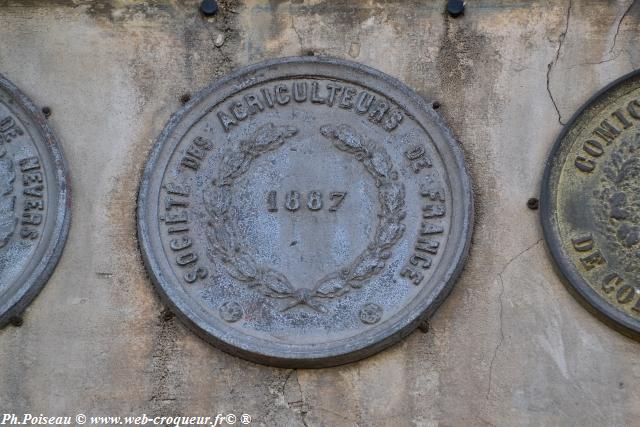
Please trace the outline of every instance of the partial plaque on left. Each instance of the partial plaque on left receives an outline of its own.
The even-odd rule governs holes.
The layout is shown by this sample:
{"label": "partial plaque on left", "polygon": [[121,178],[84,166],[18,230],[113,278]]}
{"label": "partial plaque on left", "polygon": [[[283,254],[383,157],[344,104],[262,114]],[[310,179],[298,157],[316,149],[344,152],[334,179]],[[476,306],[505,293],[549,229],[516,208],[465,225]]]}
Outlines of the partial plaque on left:
{"label": "partial plaque on left", "polygon": [[49,279],[61,255],[69,229],[70,217],[70,189],[65,163],[61,149],[43,114],[16,86],[0,75],[0,326],[4,326],[14,317],[20,315]]}

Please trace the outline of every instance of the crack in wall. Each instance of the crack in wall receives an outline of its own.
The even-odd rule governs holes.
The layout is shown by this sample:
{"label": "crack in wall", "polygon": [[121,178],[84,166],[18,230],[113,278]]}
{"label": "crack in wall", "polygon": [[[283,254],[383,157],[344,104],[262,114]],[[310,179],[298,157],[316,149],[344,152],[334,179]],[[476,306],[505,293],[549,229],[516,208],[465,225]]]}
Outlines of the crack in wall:
{"label": "crack in wall", "polygon": [[505,289],[502,275],[513,262],[526,253],[538,245],[544,239],[540,238],[536,242],[517,254],[509,260],[498,274],[497,277],[500,281],[501,285],[501,291],[499,295],[499,326],[500,338],[494,350],[489,369],[489,374],[488,387],[486,395],[486,399],[488,399],[491,392],[494,364],[498,353],[504,341],[503,305],[503,296]]}
{"label": "crack in wall", "polygon": [[[311,410],[329,413],[336,416],[357,426],[359,422],[344,415],[320,406],[311,406],[305,398],[298,374],[298,369],[291,369],[286,376],[280,387],[280,394],[284,403],[290,409],[295,413],[300,414],[300,420],[305,427],[309,427],[307,418]],[[296,383],[294,387],[296,396],[294,397],[287,393],[288,386],[294,375]]]}
{"label": "crack in wall", "polygon": [[[566,17],[565,27],[564,31],[560,34],[558,47],[556,53],[555,58],[549,63],[546,78],[546,85],[547,91],[556,111],[558,116],[558,120],[561,125],[565,125],[566,123],[562,121],[562,117],[550,87],[550,81],[552,69],[556,64],[559,59],[564,40],[568,31],[570,17],[572,5],[572,0],[570,0],[567,10]],[[615,51],[620,30],[623,22],[630,12],[637,0],[632,0],[622,14],[616,25],[616,30],[611,45],[608,50],[608,54],[610,57],[597,62],[584,62],[573,65],[567,68],[567,71],[581,66],[594,65],[598,65],[616,60],[625,50],[621,51],[616,54]]]}
{"label": "crack in wall", "polygon": [[609,58],[605,59],[595,62],[583,62],[567,67],[567,70],[571,70],[581,66],[587,66],[598,65],[610,62],[616,60],[623,53],[628,53],[627,49],[621,50],[617,53],[615,53],[615,50],[621,26],[624,20],[627,16],[632,8],[635,4],[637,0],[632,0],[621,16],[617,23],[615,33],[610,47],[608,51]]}
{"label": "crack in wall", "polygon": [[501,286],[501,290],[499,296],[499,326],[500,338],[494,350],[489,369],[489,374],[488,389],[486,395],[486,399],[488,399],[490,395],[491,391],[493,370],[494,363],[497,356],[499,350],[502,345],[504,340],[503,321],[503,296],[505,288],[504,287],[504,282],[502,276],[502,272],[497,276],[500,280]]}
{"label": "crack in wall", "polygon": [[566,35],[568,31],[571,11],[572,7],[572,0],[569,0],[566,15],[565,26],[564,31],[560,34],[558,46],[555,57],[548,65],[546,77],[546,88],[551,101],[555,109],[558,116],[558,121],[560,125],[566,125],[562,120],[562,116],[551,91],[550,86],[550,77],[553,67],[559,59],[561,51]]}
{"label": "crack in wall", "polygon": [[174,413],[180,413],[180,408],[178,402],[178,398],[182,384],[183,371],[178,362],[180,350],[178,343],[178,331],[175,316],[166,308],[161,314],[156,325],[157,330],[154,341],[154,347],[151,362],[151,371],[152,389],[148,401],[155,412]]}
{"label": "crack in wall", "polygon": [[[285,378],[280,389],[280,393],[282,397],[284,404],[295,413],[300,415],[300,420],[305,427],[308,427],[306,416],[310,409],[310,408],[305,400],[303,391],[299,379],[297,369],[292,369]],[[287,396],[287,387],[289,383],[295,375],[296,385],[295,397]]]}
{"label": "crack in wall", "polygon": [[594,65],[598,65],[616,60],[620,55],[620,54],[625,51],[621,51],[621,52],[615,55],[611,58],[602,60],[597,62],[585,62],[576,64],[566,68],[566,70],[571,70],[578,67],[583,66]]}
{"label": "crack in wall", "polygon": [[298,42],[300,49],[300,54],[302,55],[304,54],[304,50],[303,45],[304,47],[303,39],[302,35],[298,29],[295,24],[295,19],[294,15],[291,10],[291,6],[289,12],[291,23],[291,27],[295,33],[298,40]]}
{"label": "crack in wall", "polygon": [[[621,17],[618,22],[614,36],[612,44],[609,50],[609,54],[613,53],[615,49],[617,40],[621,26],[623,21],[629,13],[631,9],[635,4],[637,0],[632,0],[628,7],[627,8],[623,13]],[[602,61],[605,62],[609,62],[607,61]]]}

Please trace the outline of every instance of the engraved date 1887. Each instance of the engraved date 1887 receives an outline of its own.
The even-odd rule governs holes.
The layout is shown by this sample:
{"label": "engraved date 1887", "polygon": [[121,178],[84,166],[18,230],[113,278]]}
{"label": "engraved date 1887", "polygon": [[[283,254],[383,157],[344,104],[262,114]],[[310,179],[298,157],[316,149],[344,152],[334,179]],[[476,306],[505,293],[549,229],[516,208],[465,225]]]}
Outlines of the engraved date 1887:
{"label": "engraved date 1887", "polygon": [[[285,193],[283,206],[289,211],[298,211],[304,204],[310,211],[318,211],[326,207],[323,198],[323,194],[319,191],[310,191],[305,195],[296,190],[292,190]],[[328,208],[329,212],[336,212],[348,193],[344,192],[331,192],[328,197],[329,201]],[[267,193],[267,208],[269,212],[277,212],[279,204],[278,192],[274,190]]]}

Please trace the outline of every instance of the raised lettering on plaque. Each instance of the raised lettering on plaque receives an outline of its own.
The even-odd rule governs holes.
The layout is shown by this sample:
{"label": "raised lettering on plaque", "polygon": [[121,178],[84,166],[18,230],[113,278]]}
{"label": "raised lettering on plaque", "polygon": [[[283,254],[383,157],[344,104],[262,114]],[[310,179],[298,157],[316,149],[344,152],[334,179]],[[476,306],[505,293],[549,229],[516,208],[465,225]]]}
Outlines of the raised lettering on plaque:
{"label": "raised lettering on plaque", "polygon": [[584,106],[566,127],[556,142],[549,160],[543,184],[542,207],[545,236],[552,254],[567,282],[578,298],[608,323],[628,335],[640,338],[640,73],[634,72],[609,85]]}
{"label": "raised lettering on plaque", "polygon": [[69,207],[70,196],[63,157],[55,138],[41,112],[37,111],[32,102],[4,77],[0,76],[0,327],[15,317],[19,316],[48,280],[59,258],[66,239],[69,226]]}
{"label": "raised lettering on plaque", "polygon": [[258,362],[282,366],[328,366],[363,358],[397,341],[431,313],[448,293],[466,256],[471,228],[472,204],[470,187],[461,153],[442,121],[425,101],[396,80],[364,66],[341,61],[315,58],[288,58],[244,68],[207,88],[171,120],[157,141],[146,167],[139,198],[139,234],[147,267],[161,295],[201,335],[224,350]]}

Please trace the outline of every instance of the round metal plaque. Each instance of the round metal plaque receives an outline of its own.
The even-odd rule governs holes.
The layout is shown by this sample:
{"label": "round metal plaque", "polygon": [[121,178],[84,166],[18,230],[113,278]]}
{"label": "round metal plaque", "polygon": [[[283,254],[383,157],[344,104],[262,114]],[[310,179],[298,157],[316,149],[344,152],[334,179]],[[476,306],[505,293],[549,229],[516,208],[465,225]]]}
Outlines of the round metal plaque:
{"label": "round metal plaque", "polygon": [[604,321],[622,332],[637,338],[640,331],[640,84],[640,72],[634,72],[612,83],[597,94],[579,110],[563,130],[555,144],[547,164],[542,187],[542,221],[545,237],[553,257],[575,296]]}
{"label": "round metal plaque", "polygon": [[60,148],[43,115],[24,94],[0,74],[0,326],[6,324],[11,318],[20,314],[46,283],[59,259],[68,233],[70,216],[70,190],[65,171],[65,163]]}
{"label": "round metal plaque", "polygon": [[262,363],[283,366],[327,366],[354,361],[378,351],[406,335],[435,310],[449,292],[468,252],[472,221],[472,194],[461,151],[441,119],[423,99],[399,82],[373,69],[343,61],[309,57],[280,59],[244,68],[203,90],[169,121],[150,155],[139,193],[138,226],[145,262],[158,289],[172,309],[207,340],[229,352]]}

